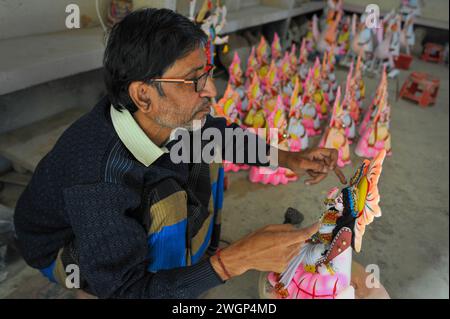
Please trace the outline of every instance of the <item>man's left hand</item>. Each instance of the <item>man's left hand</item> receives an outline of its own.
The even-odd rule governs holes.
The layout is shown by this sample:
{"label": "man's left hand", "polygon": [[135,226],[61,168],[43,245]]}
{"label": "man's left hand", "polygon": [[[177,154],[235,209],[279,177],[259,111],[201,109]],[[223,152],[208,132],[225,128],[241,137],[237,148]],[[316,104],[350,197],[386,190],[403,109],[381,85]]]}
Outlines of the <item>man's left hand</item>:
{"label": "man's left hand", "polygon": [[305,181],[305,185],[314,185],[326,178],[329,172],[334,171],[342,184],[346,184],[347,182],[345,177],[341,170],[337,166],[338,153],[336,149],[318,148],[314,148],[300,152],[288,152],[279,150],[279,158],[280,166],[288,168],[297,173],[302,173],[306,172],[311,178]]}

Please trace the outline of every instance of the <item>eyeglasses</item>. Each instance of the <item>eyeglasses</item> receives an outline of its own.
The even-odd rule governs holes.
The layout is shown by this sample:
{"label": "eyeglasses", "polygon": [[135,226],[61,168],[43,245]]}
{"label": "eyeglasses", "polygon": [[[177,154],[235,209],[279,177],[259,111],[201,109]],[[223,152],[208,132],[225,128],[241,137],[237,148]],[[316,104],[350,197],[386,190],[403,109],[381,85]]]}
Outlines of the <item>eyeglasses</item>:
{"label": "eyeglasses", "polygon": [[195,86],[195,92],[199,92],[203,90],[205,88],[208,78],[211,77],[214,67],[215,66],[207,64],[205,68],[206,72],[201,75],[197,78],[191,79],[173,79],[169,78],[161,79],[162,78],[155,79],[151,79],[150,82],[160,82],[177,83],[190,84],[194,84]]}

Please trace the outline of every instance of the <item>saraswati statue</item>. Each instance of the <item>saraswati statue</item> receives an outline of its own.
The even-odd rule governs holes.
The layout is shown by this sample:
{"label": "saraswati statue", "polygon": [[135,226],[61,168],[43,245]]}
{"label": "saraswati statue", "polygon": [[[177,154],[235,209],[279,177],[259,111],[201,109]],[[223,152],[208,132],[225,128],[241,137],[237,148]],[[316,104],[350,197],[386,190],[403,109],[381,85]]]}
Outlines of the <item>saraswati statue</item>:
{"label": "saraswati statue", "polygon": [[282,274],[272,273],[263,273],[260,282],[260,295],[264,298],[291,299],[318,299],[355,298],[355,291],[352,285],[352,251],[360,252],[362,247],[362,241],[367,225],[373,222],[374,218],[381,216],[381,210],[379,206],[380,195],[378,189],[378,183],[386,151],[382,150],[372,161],[365,159],[347,186],[340,191],[337,187],[330,190],[325,201],[326,210],[321,217],[321,226],[318,232],[311,237],[301,249],[298,255],[292,259],[287,268]]}

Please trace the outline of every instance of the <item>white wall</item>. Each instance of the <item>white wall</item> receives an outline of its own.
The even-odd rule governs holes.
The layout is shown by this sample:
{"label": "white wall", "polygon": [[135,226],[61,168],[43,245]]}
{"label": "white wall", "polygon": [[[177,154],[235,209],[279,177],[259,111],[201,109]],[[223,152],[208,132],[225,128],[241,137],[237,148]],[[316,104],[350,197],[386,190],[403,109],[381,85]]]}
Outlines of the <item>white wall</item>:
{"label": "white wall", "polygon": [[[422,8],[422,17],[429,19],[444,21],[448,23],[449,21],[449,0],[423,0],[424,5]],[[393,8],[396,8],[400,6],[401,0],[344,0],[345,3],[358,5],[379,4],[381,11],[389,11]]]}
{"label": "white wall", "polygon": [[[0,39],[52,32],[65,31],[65,20],[67,15],[65,11],[66,6],[71,3],[75,3],[80,6],[81,14],[90,17],[93,21],[93,25],[98,25],[98,21],[95,8],[95,0],[0,0]],[[425,0],[425,5],[422,11],[424,17],[444,21],[448,23],[449,19],[449,1],[445,0]],[[134,0],[137,8],[148,6],[149,7],[160,7],[165,6],[173,9],[178,8],[187,10],[189,0]],[[351,4],[366,5],[371,3],[375,3],[379,4],[382,10],[390,10],[391,8],[398,7],[400,0],[343,0],[347,3]],[[105,13],[109,0],[99,0],[102,12]],[[224,0],[232,8],[237,0]],[[200,4],[204,0],[196,0]],[[285,0],[279,0],[282,4]],[[271,0],[272,3],[278,0]]]}
{"label": "white wall", "polygon": [[[94,25],[99,25],[96,12],[95,0],[0,0],[0,40],[3,39],[45,33],[62,31],[66,30],[65,23],[67,15],[65,11],[67,5],[72,3],[80,5],[80,15],[85,15],[92,19]],[[175,9],[176,0],[134,0],[136,8],[147,7],[165,7]],[[106,13],[109,0],[99,0],[102,15]],[[187,2],[190,0],[177,0]]]}
{"label": "white wall", "polygon": [[67,15],[65,11],[67,5],[71,3],[79,4],[81,15],[86,15],[93,19],[97,25],[98,21],[96,14],[95,5],[95,0],[0,0],[0,39],[52,32],[56,32],[66,30],[65,23]]}

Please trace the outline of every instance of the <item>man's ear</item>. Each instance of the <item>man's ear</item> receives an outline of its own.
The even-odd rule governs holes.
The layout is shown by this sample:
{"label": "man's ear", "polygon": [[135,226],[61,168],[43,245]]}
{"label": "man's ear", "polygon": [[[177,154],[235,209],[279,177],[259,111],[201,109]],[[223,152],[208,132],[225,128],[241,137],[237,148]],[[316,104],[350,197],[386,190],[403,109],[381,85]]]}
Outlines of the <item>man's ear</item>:
{"label": "man's ear", "polygon": [[141,81],[137,81],[130,84],[128,89],[129,95],[132,100],[138,109],[144,113],[149,113],[152,109],[152,89],[149,85]]}

